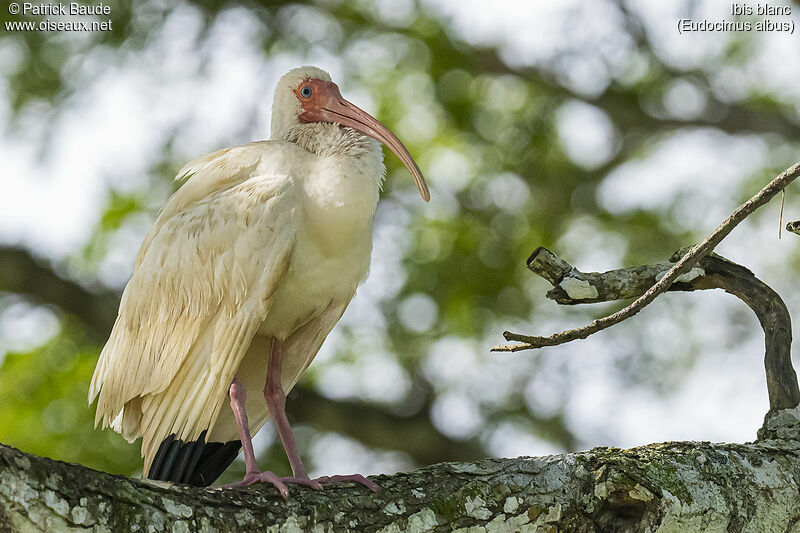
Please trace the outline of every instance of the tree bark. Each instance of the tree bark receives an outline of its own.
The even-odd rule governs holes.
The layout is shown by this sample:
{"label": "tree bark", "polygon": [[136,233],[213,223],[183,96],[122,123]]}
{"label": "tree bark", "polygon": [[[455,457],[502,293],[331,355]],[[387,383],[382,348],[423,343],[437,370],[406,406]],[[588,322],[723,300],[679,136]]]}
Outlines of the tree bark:
{"label": "tree bark", "polygon": [[388,532],[407,531],[508,531],[579,532],[800,531],[800,415],[796,408],[770,412],[756,442],[743,444],[713,444],[705,442],[669,442],[630,449],[598,448],[573,454],[509,459],[488,459],[464,463],[442,463],[413,472],[373,478],[383,487],[376,495],[359,486],[339,484],[318,492],[293,485],[289,500],[283,501],[272,486],[256,486],[245,489],[203,489],[115,476],[27,454],[10,447],[0,446],[0,529],[7,531],[273,531],[277,532],[328,531]]}

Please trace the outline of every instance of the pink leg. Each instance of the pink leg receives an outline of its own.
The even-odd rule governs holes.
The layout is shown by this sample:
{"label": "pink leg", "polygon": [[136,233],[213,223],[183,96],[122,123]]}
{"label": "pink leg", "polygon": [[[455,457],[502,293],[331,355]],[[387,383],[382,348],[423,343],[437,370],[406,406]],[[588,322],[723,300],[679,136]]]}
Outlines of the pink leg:
{"label": "pink leg", "polygon": [[318,490],[323,488],[319,482],[310,479],[297,450],[296,443],[285,412],[285,395],[280,382],[281,368],[282,342],[273,337],[271,345],[266,384],[264,390],[264,395],[268,408],[276,426],[277,432],[285,450],[293,473],[291,477],[282,478],[283,482],[302,484]]}
{"label": "pink leg", "polygon": [[276,474],[268,471],[260,472],[255,456],[245,407],[246,397],[246,387],[235,377],[229,389],[230,403],[238,428],[246,464],[246,474],[241,482],[233,483],[225,486],[226,488],[244,486],[267,481],[276,487],[284,499],[288,498],[289,493],[288,488]]}
{"label": "pink leg", "polygon": [[312,480],[308,475],[297,450],[295,440],[285,412],[285,395],[281,382],[281,362],[283,343],[273,336],[271,346],[267,377],[264,392],[266,402],[291,466],[293,476],[281,478],[283,483],[293,483],[305,485],[315,489],[322,489],[322,483],[349,481],[360,483],[373,491],[378,491],[378,486],[360,474],[330,477],[326,476]]}

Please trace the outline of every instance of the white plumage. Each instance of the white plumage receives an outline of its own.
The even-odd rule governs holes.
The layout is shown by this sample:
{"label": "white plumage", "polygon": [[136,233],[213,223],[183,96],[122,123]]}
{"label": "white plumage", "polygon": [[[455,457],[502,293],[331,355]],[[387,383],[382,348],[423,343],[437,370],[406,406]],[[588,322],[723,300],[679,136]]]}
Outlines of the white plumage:
{"label": "white plumage", "polygon": [[[316,110],[297,93],[300,83],[316,81],[314,98],[332,84],[326,72],[305,66],[283,76],[276,89],[272,117],[272,139],[224,149],[189,161],[177,175],[184,184],[168,201],[144,240],[131,279],[124,291],[113,331],[101,354],[89,391],[90,402],[98,396],[96,421],[111,426],[131,441],[141,436],[144,471],[148,471],[161,442],[171,434],[185,442],[196,440],[206,430],[208,442],[226,442],[239,438],[236,419],[228,406],[231,383],[237,377],[249,391],[264,389],[271,338],[283,342],[280,382],[285,393],[296,384],[367,274],[371,249],[372,223],[384,171],[382,151],[377,141],[339,123],[303,119],[303,111]],[[245,402],[250,435],[254,435],[271,416],[263,397],[250,394]]]}

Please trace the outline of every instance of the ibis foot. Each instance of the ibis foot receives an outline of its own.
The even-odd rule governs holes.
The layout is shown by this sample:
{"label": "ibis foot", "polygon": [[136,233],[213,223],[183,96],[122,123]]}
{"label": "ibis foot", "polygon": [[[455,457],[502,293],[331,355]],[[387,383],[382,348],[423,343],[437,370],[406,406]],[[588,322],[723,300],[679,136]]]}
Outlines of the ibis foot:
{"label": "ibis foot", "polygon": [[315,490],[324,490],[323,484],[328,484],[346,482],[351,482],[360,484],[376,493],[379,489],[378,485],[373,482],[362,475],[358,474],[352,475],[346,475],[324,476],[312,479],[307,476],[303,477],[299,476],[288,476],[280,478],[280,481],[285,484],[293,484],[305,486]]}
{"label": "ibis foot", "polygon": [[350,482],[361,484],[373,492],[379,492],[379,486],[361,474],[344,475],[324,476],[314,479],[293,476],[279,477],[271,471],[259,472],[253,471],[245,474],[244,478],[240,481],[224,485],[220,488],[239,488],[261,483],[270,483],[276,488],[284,499],[288,499],[289,493],[288,484],[303,485],[315,490],[324,490],[323,484]]}
{"label": "ibis foot", "polygon": [[224,485],[220,488],[235,488],[244,487],[260,483],[270,483],[278,490],[283,499],[288,499],[289,493],[288,488],[282,479],[272,472],[268,471],[262,472],[252,471],[246,473],[244,477],[241,481]]}
{"label": "ibis foot", "polygon": [[322,485],[317,480],[306,477],[289,476],[280,478],[282,482],[288,484],[294,484],[306,486],[315,490],[323,490]]}

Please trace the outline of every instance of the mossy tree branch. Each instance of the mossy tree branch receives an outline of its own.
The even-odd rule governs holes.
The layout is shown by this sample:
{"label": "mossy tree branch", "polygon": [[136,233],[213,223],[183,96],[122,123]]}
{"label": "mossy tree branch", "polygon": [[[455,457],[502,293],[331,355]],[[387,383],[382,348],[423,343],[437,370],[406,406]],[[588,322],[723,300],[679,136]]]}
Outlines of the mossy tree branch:
{"label": "mossy tree branch", "polygon": [[464,463],[443,463],[410,473],[375,477],[382,489],[377,495],[356,486],[336,485],[320,492],[293,486],[290,499],[284,502],[270,485],[240,489],[203,489],[115,476],[27,454],[10,447],[0,446],[0,530],[23,531],[360,531],[710,531],[789,531],[800,519],[800,427],[795,409],[770,412],[757,442],[745,444],[719,444],[684,442],[657,444],[630,449],[602,448],[571,454],[532,458],[488,459]]}

